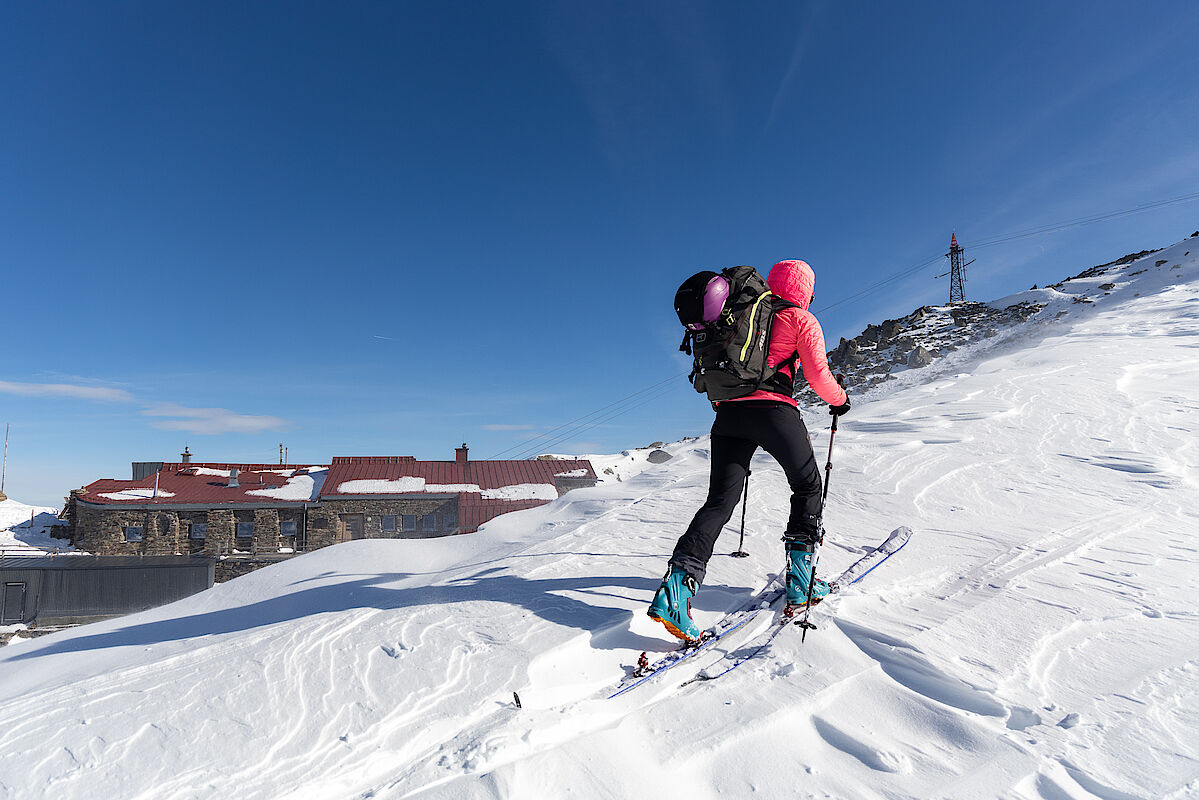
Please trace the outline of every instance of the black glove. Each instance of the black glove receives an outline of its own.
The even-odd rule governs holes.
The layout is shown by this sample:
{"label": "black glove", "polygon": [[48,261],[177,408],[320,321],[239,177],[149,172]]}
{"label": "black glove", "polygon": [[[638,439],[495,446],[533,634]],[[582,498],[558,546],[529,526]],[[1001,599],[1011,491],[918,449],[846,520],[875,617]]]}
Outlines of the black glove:
{"label": "black glove", "polygon": [[844,404],[840,405],[829,405],[831,416],[840,416],[848,412],[851,406],[848,394],[847,395]]}

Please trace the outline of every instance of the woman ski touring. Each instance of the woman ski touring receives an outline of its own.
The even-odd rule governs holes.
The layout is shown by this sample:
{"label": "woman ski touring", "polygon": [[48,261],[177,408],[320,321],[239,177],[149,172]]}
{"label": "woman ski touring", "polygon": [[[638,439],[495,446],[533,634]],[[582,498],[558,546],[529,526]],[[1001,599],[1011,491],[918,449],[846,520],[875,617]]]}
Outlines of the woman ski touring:
{"label": "woman ski touring", "polygon": [[[702,632],[690,616],[690,601],[701,585],[718,536],[736,508],[754,453],[760,446],[781,465],[792,491],[789,521],[783,534],[787,559],[786,594],[788,609],[807,604],[810,587],[814,603],[829,593],[828,585],[812,576],[815,549],[821,538],[822,482],[808,433],[793,397],[796,359],[809,386],[830,406],[830,414],[841,415],[850,409],[849,397],[832,375],[826,359],[824,336],[820,324],[808,309],[814,295],[814,271],[802,260],[785,260],[774,265],[766,281],[767,293],[757,272],[747,267],[697,274],[680,288],[675,307],[688,329],[683,350],[696,345],[696,370],[692,375],[697,391],[706,391],[717,413],[711,431],[711,472],[708,496],[675,546],[666,575],[647,612],[672,634],[690,644],[701,640]],[[751,346],[760,341],[765,369],[757,368],[762,380],[748,381],[742,374],[731,389],[728,375],[717,374],[719,368],[727,368],[730,357],[710,355],[722,324],[726,326],[720,344],[746,363],[752,359]],[[738,323],[748,330],[735,333]]]}

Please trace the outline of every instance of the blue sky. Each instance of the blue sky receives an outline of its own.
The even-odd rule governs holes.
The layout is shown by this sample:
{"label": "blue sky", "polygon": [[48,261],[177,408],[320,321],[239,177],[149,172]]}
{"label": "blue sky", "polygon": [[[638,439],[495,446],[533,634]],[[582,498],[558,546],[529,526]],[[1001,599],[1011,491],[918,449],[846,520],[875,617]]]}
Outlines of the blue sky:
{"label": "blue sky", "polygon": [[[803,257],[817,269],[817,310],[945,250],[953,228],[976,262],[968,273],[967,296],[989,300],[1140,249],[1170,244],[1199,227],[1199,201],[970,252],[971,241],[1199,192],[1198,6],[1193,3],[525,3],[74,3],[8,3],[0,13],[0,297],[0,421],[13,424],[6,491],[23,502],[57,505],[67,490],[100,477],[126,477],[131,460],[173,460],[186,443],[201,460],[275,461],[282,441],[293,463],[325,463],[331,455],[396,454],[448,459],[460,441],[485,458],[684,371],[671,302],[676,286],[695,270]],[[606,452],[707,431],[712,412],[681,378],[641,397],[648,402],[555,446],[562,452]],[[820,315],[830,346],[866,325],[947,296],[940,263]]]}

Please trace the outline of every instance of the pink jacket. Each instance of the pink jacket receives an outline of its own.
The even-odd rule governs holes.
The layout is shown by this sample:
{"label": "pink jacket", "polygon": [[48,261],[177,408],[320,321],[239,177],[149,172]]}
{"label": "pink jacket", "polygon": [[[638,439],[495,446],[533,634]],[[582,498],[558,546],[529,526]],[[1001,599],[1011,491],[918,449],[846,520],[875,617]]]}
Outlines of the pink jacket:
{"label": "pink jacket", "polygon": [[[817,319],[807,310],[814,295],[814,272],[808,264],[799,260],[787,260],[776,263],[768,275],[767,282],[772,292],[800,307],[781,310],[774,318],[767,365],[775,366],[785,361],[794,353],[798,354],[803,376],[811,387],[829,405],[842,405],[847,401],[846,393],[837,383],[828,366],[823,332]],[[773,400],[798,405],[792,397],[759,389],[748,396],[723,402],[737,402],[745,400]],[[793,367],[784,367],[783,372],[793,376]]]}

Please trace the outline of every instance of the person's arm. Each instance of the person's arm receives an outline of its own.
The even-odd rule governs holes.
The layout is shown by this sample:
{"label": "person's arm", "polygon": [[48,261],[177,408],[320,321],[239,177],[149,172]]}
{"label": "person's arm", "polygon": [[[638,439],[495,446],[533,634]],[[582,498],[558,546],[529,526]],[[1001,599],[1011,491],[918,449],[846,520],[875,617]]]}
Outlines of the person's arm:
{"label": "person's arm", "polygon": [[799,320],[797,342],[797,350],[804,377],[812,389],[830,406],[844,406],[849,398],[843,388],[837,383],[828,366],[823,332],[817,319],[808,311],[798,310]]}

